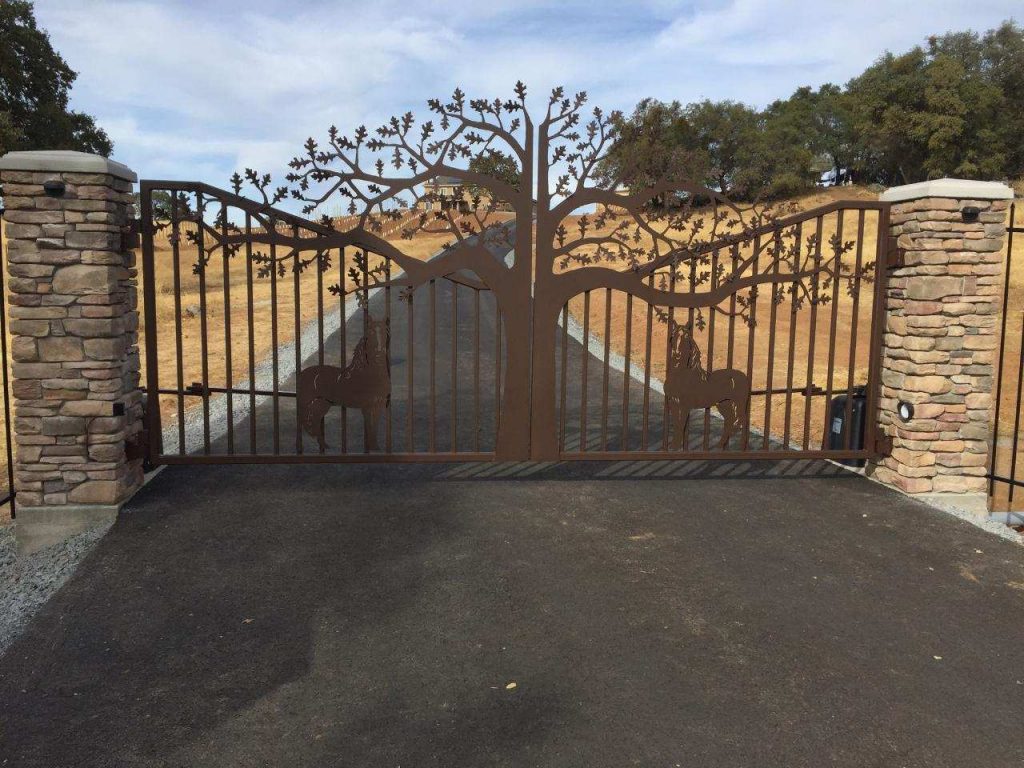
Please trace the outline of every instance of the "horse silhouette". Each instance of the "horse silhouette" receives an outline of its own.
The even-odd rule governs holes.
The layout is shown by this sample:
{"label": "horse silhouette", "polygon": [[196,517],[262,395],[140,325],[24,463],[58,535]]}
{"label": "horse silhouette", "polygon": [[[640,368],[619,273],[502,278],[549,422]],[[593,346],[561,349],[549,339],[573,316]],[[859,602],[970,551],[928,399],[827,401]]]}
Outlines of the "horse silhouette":
{"label": "horse silhouette", "polygon": [[324,418],[332,406],[361,409],[364,428],[364,444],[367,450],[378,450],[377,432],[382,411],[390,405],[391,382],[389,357],[390,327],[388,320],[377,320],[369,316],[365,333],[356,345],[351,362],[344,368],[327,365],[309,366],[300,372],[297,379],[297,398],[299,419],[304,430],[317,440],[321,453],[328,449],[324,434]]}
{"label": "horse silhouette", "polygon": [[701,366],[701,352],[693,337],[691,324],[682,325],[670,320],[671,354],[664,388],[664,392],[673,426],[673,434],[670,446],[672,450],[680,450],[692,409],[716,407],[723,419],[722,434],[719,448],[725,450],[737,427],[746,424],[751,386],[749,379],[743,372],[733,369],[722,369],[708,372]]}

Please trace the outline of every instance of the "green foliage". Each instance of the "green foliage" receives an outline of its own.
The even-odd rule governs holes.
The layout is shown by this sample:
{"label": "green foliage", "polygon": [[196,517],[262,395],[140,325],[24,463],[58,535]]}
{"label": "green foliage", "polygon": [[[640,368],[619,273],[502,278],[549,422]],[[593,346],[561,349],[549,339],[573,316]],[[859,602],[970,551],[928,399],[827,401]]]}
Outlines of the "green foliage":
{"label": "green foliage", "polygon": [[[491,149],[484,153],[474,156],[468,166],[469,170],[503,182],[518,191],[520,179],[520,168],[513,157],[498,150]],[[487,189],[470,184],[469,189],[472,195],[487,194]]]}
{"label": "green foliage", "polygon": [[762,113],[743,104],[727,101],[694,103],[684,107],[677,102],[666,104],[649,98],[641,101],[632,115],[618,120],[616,141],[602,162],[600,178],[604,184],[623,184],[632,189],[650,186],[659,181],[693,182],[725,193],[739,200],[792,194],[812,186],[814,179],[809,167],[814,158],[811,152],[800,145],[801,131],[797,116],[787,111],[770,109]]}
{"label": "green foliage", "polygon": [[[1000,178],[1020,171],[1019,160],[1010,161],[1012,139],[1003,123],[1014,119],[1001,83],[993,77],[987,42],[973,33],[955,33],[930,39],[927,49],[919,47],[899,56],[888,53],[847,85],[854,107],[854,127],[863,151],[861,170],[872,180],[888,184],[905,183],[944,176],[955,176],[986,179]],[[1020,42],[1024,32],[1010,22],[1001,28],[1004,40]],[[1018,68],[1024,65],[1024,58],[1018,58]],[[1014,74],[1010,65],[1006,74]]]}
{"label": "green foliage", "polygon": [[[171,220],[173,198],[171,192],[164,190],[152,190],[151,197],[152,217],[154,221],[167,221]],[[136,192],[131,195],[134,214],[136,218],[141,217],[141,197],[140,193]],[[188,208],[183,204],[179,206],[179,219]]]}
{"label": "green foliage", "polygon": [[93,152],[108,156],[112,150],[112,145],[106,133],[96,125],[93,117],[69,109],[69,91],[77,75],[53,48],[46,32],[38,28],[34,16],[32,3],[25,0],[1,0],[0,5],[0,154],[12,150],[53,149],[69,149]]}
{"label": "green foliage", "polygon": [[703,180],[707,186],[712,186],[727,194],[739,192],[752,181],[750,175],[744,173],[751,163],[751,149],[758,145],[761,120],[756,110],[740,103],[729,101],[714,102],[706,100],[686,106],[685,117],[692,129],[688,134],[690,151],[703,158],[704,162],[694,164],[704,169]]}
{"label": "green foliage", "polygon": [[19,140],[20,136],[9,113],[5,111],[0,111],[0,155],[4,154],[9,148],[13,148]]}
{"label": "green foliage", "polygon": [[984,57],[985,71],[990,82],[1001,90],[1003,98],[1003,107],[995,128],[999,134],[1006,153],[1005,173],[1012,178],[1024,176],[1024,29],[1011,22],[1005,22],[999,27],[986,33],[980,42]]}
{"label": "green foliage", "polygon": [[793,196],[813,188],[817,174],[813,171],[817,154],[814,130],[814,116],[816,101],[808,89],[807,93],[795,95],[791,100],[772,103],[761,115],[760,130],[745,152],[746,161],[740,175],[739,190],[746,199],[760,197],[774,198]]}
{"label": "green foliage", "polygon": [[646,97],[637,106],[630,117],[617,116],[613,124],[617,139],[601,162],[596,177],[604,185],[620,184],[632,188],[646,187],[664,179],[679,181],[702,176],[707,165],[707,158],[695,151],[695,134],[678,101],[668,104]]}
{"label": "green foliage", "polygon": [[787,197],[810,190],[823,170],[846,167],[861,183],[899,184],[946,176],[986,179],[1018,178],[1024,174],[1024,29],[1010,20],[988,33],[958,32],[930,38],[926,44],[899,55],[887,52],[844,87],[833,84],[799,88],[789,97],[760,110],[730,101],[705,101],[684,106],[643,99],[630,117],[622,120],[617,141],[602,167],[606,182],[646,185],[663,178],[688,179],[722,191],[738,199]]}

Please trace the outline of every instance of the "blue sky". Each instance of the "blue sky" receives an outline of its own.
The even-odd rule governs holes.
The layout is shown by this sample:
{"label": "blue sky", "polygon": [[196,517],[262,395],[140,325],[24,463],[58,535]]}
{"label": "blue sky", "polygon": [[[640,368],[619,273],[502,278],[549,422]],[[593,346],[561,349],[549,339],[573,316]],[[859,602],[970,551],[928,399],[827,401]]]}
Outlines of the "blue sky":
{"label": "blue sky", "polygon": [[427,97],[448,95],[457,84],[471,96],[508,97],[516,80],[522,78],[539,104],[553,85],[590,92],[592,104],[629,110],[644,95],[666,100],[733,99],[761,105],[790,94],[798,85],[848,81],[887,49],[902,52],[934,33],[964,29],[984,30],[1021,13],[1020,0],[924,0],[896,2],[834,0],[727,0],[547,3],[522,0],[335,2],[259,0],[36,0],[36,17],[79,76],[73,92],[73,107],[94,114],[116,144],[114,156],[144,177],[198,180],[225,187],[231,172],[249,166],[281,176],[307,136],[322,136],[333,122],[346,133],[362,122],[372,127],[392,114],[412,110],[421,115]]}

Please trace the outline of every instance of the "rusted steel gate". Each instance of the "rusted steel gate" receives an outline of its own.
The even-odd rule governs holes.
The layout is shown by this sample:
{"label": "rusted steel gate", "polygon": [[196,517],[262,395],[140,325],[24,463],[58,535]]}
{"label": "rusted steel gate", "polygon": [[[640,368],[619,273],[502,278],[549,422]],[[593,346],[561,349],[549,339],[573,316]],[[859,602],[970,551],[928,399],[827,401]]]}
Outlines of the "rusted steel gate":
{"label": "rusted steel gate", "polygon": [[[418,125],[410,113],[345,137],[332,127],[323,146],[310,139],[281,187],[254,171],[233,178],[231,192],[194,182],[143,181],[141,193],[149,448],[156,463],[728,458],[800,457],[864,460],[878,455],[876,427],[889,208],[878,201],[839,201],[798,213],[749,201],[737,204],[718,191],[669,177],[641,185],[614,161],[619,115],[595,110],[585,119],[586,95],[552,91],[543,119],[534,126],[521,84],[509,101],[468,100],[457,90],[450,102],[430,101],[431,120]],[[301,201],[302,216],[285,210],[286,199]],[[863,443],[851,423],[864,421]]]}

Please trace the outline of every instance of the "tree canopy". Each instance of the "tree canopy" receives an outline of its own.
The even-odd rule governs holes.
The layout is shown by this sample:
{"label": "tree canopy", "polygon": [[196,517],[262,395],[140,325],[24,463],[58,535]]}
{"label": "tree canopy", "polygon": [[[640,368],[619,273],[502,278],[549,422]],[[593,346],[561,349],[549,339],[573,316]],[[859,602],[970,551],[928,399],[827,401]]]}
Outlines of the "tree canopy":
{"label": "tree canopy", "polygon": [[[470,171],[504,182],[513,189],[518,190],[521,175],[519,166],[512,156],[496,149],[491,149],[473,157],[470,161],[468,167]],[[472,194],[483,194],[487,191],[480,185],[470,184],[469,188]]]}
{"label": "tree canopy", "polygon": [[739,199],[784,197],[811,189],[824,170],[847,169],[860,183],[900,184],[947,176],[987,179],[1015,179],[1024,175],[1024,29],[1011,20],[986,33],[954,32],[929,38],[926,43],[901,54],[886,53],[845,85],[800,86],[791,96],[759,109],[732,101],[705,101],[683,105],[644,98],[630,116],[621,119],[617,141],[602,168],[606,182],[642,186],[657,178],[684,177]]}
{"label": "tree canopy", "polygon": [[68,149],[92,152],[109,156],[113,146],[106,133],[97,124],[92,116],[69,109],[69,93],[77,75],[53,47],[47,33],[36,25],[32,3],[27,0],[3,0],[0,4],[0,154],[13,150],[52,149]]}
{"label": "tree canopy", "polygon": [[639,103],[630,117],[616,116],[612,124],[618,138],[602,161],[599,177],[631,187],[651,186],[661,179],[676,177],[682,179],[704,174],[708,160],[694,151],[697,144],[693,126],[688,121],[679,102],[667,104],[648,97]]}

